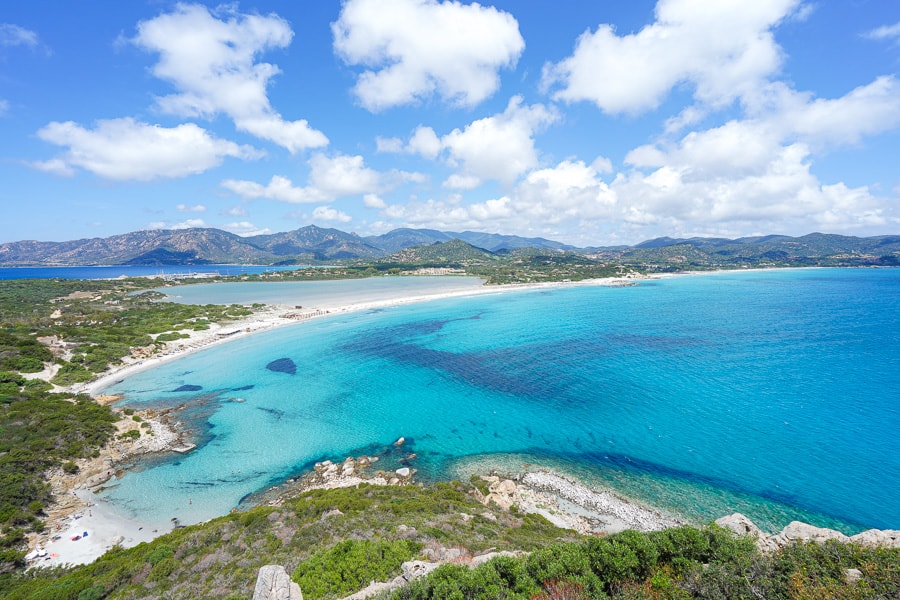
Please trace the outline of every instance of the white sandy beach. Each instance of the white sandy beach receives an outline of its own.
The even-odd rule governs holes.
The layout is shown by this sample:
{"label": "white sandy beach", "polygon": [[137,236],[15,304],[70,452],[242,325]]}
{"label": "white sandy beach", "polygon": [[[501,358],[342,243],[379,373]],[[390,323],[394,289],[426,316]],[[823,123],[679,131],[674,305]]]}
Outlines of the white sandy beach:
{"label": "white sandy beach", "polygon": [[[516,290],[553,288],[577,286],[616,286],[633,284],[632,278],[609,278],[575,282],[523,284],[499,286],[479,286],[468,289],[405,297],[387,297],[382,300],[345,304],[328,304],[300,309],[284,305],[268,305],[247,318],[225,324],[212,324],[207,331],[183,331],[191,337],[168,343],[160,354],[144,359],[127,359],[90,383],[72,387],[72,391],[96,396],[111,384],[128,376],[214,345],[234,341],[259,332],[292,325],[297,326],[306,320],[356,311],[361,311],[435,300],[487,294],[498,294]],[[65,494],[66,509],[54,518],[48,519],[46,534],[32,537],[30,550],[41,545],[49,554],[32,562],[33,566],[48,566],[66,564],[85,564],[93,561],[115,545],[130,547],[152,539],[171,530],[132,520],[95,498],[91,490],[105,481],[106,476],[94,476],[75,489],[58,490],[58,494]],[[132,455],[146,452],[171,451],[178,443],[178,436],[159,422],[151,422],[157,435],[153,447],[137,447],[130,450]],[[118,454],[108,452],[100,457],[108,464],[111,456],[121,456],[121,448]],[[78,499],[69,496],[74,492]],[[581,506],[576,512],[585,511]]]}
{"label": "white sandy beach", "polygon": [[129,519],[105,503],[98,500],[90,490],[82,488],[74,491],[84,505],[82,509],[66,518],[61,522],[51,526],[50,539],[41,545],[47,552],[47,556],[37,559],[29,564],[33,566],[50,567],[68,564],[77,565],[92,562],[116,545],[131,547],[143,542],[148,542],[172,529],[152,528],[142,523]]}

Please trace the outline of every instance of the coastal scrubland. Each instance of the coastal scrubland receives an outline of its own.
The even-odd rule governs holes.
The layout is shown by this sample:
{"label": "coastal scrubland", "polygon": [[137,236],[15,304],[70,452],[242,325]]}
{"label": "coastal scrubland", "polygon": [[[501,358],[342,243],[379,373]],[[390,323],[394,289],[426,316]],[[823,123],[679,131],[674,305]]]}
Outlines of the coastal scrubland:
{"label": "coastal scrubland", "polygon": [[[4,282],[0,290],[0,555],[0,596],[11,598],[250,598],[258,567],[272,563],[284,565],[302,585],[307,598],[341,598],[374,581],[398,576],[401,563],[412,558],[447,562],[429,576],[382,597],[411,598],[894,598],[900,596],[900,550],[866,548],[853,544],[798,544],[764,555],[751,543],[716,527],[680,527],[652,533],[631,532],[588,538],[556,527],[538,515],[482,505],[476,500],[478,483],[449,482],[423,488],[413,486],[310,491],[276,506],[262,506],[175,531],[130,549],[117,548],[84,567],[22,570],[26,533],[43,530],[47,507],[54,501],[46,479],[49,472],[78,470],[77,461],[95,455],[111,440],[119,414],[77,391],[78,386],[135,352],[151,354],[186,334],[248,315],[254,309],[240,306],[193,306],[161,302],[154,280],[90,281],[37,280]],[[573,257],[568,271],[537,252],[519,256],[527,271],[509,273],[509,281],[533,278],[541,271],[549,280],[578,279],[577,273],[599,275],[594,268]],[[385,272],[369,265],[326,276],[366,276]],[[492,551],[516,552],[473,567],[473,557]],[[426,260],[387,266],[388,271],[431,264]],[[477,274],[477,265],[459,263],[466,272]],[[507,281],[502,271],[493,271],[497,281]]]}
{"label": "coastal scrubland", "polygon": [[53,504],[52,491],[46,480],[54,470],[77,471],[76,461],[96,455],[110,440],[120,415],[73,389],[73,385],[88,381],[134,352],[152,353],[164,346],[165,341],[181,338],[181,331],[209,327],[209,323],[226,321],[251,314],[251,309],[240,306],[191,306],[157,301],[161,295],[147,290],[160,282],[134,278],[126,281],[8,280],[0,288],[0,467],[0,571],[23,567],[25,534],[43,530],[47,507]]}
{"label": "coastal scrubland", "polygon": [[[12,599],[167,598],[251,598],[258,568],[269,563],[283,565],[301,585],[307,600],[342,598],[376,581],[386,581],[400,574],[402,562],[414,558],[445,563],[431,574],[397,590],[382,592],[381,598],[409,599],[470,598],[474,599],[697,598],[895,598],[900,591],[900,551],[834,543],[793,545],[774,553],[762,554],[749,538],[741,538],[713,525],[701,528],[681,527],[648,533],[629,531],[603,537],[585,537],[555,527],[540,516],[480,504],[470,483],[452,482],[429,486],[382,487],[365,485],[355,488],[309,491],[278,506],[263,506],[171,532],[147,544],[128,549],[115,549],[88,566],[7,574],[2,581],[4,597]],[[475,567],[477,555],[498,551],[512,552]]]}

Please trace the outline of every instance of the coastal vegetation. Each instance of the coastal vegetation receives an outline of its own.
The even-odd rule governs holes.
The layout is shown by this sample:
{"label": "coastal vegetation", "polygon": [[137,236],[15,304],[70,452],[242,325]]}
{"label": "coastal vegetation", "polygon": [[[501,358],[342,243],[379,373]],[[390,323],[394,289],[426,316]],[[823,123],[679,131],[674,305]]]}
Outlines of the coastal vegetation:
{"label": "coastal vegetation", "polygon": [[4,394],[0,411],[0,527],[0,572],[24,565],[22,546],[26,532],[43,530],[44,511],[53,501],[50,487],[45,480],[45,473],[58,468],[71,472],[78,470],[74,460],[91,456],[108,441],[114,430],[113,424],[118,418],[106,407],[100,406],[87,396],[49,393],[45,390],[27,385],[28,380],[18,379],[9,373],[0,373],[4,388]]}
{"label": "coastal vegetation", "polygon": [[[873,549],[851,544],[797,544],[773,553],[761,554],[749,538],[740,538],[716,526],[676,528],[647,534],[630,531],[603,537],[581,537],[570,531],[558,529],[541,517],[479,504],[470,483],[450,482],[428,486],[379,487],[362,484],[359,488],[308,491],[277,506],[262,506],[175,531],[135,548],[112,550],[90,565],[3,575],[0,591],[8,599],[164,598],[251,598],[258,568],[269,563],[283,565],[303,589],[305,599],[338,599],[365,587],[371,580],[386,581],[400,574],[400,563],[411,558],[446,563],[428,576],[379,597],[398,599],[529,599],[533,600],[599,598],[635,599],[740,598],[894,598],[900,591],[900,549]],[[474,567],[473,556],[500,550],[516,551]]]}
{"label": "coastal vegetation", "polygon": [[[260,507],[183,529],[128,550],[116,549],[85,568],[22,571],[26,533],[40,530],[53,499],[46,475],[55,470],[75,474],[79,460],[95,455],[114,436],[117,414],[75,390],[127,356],[151,355],[193,331],[246,316],[259,306],[195,306],[163,302],[158,280],[73,281],[55,280],[6,281],[0,288],[0,595],[12,598],[138,598],[249,597],[258,567],[273,562],[286,566],[310,598],[339,598],[373,581],[398,576],[403,560],[454,557],[430,576],[392,594],[392,598],[724,598],[789,597],[885,598],[900,595],[900,551],[836,544],[792,546],[773,554],[760,554],[747,540],[736,540],[718,528],[681,528],[653,534],[626,533],[590,540],[556,528],[541,517],[479,505],[472,496],[480,482],[439,484],[424,489],[414,486],[313,491],[276,507]],[[387,259],[235,278],[240,279],[343,279],[444,269],[483,277],[491,283],[577,280],[622,275],[637,269],[666,270],[679,263],[672,259],[664,268],[641,257],[631,266],[605,256],[536,248],[487,252],[456,240],[405,250]],[[506,556],[470,569],[472,556],[493,550],[528,552],[527,556]],[[135,429],[122,435],[142,435]]]}
{"label": "coastal vegetation", "polygon": [[162,296],[147,289],[160,283],[144,279],[113,281],[74,281],[54,280],[6,280],[0,288],[0,571],[23,566],[25,535],[31,531],[42,531],[46,508],[52,504],[52,493],[46,475],[57,468],[71,474],[77,470],[76,460],[95,455],[112,437],[118,417],[110,408],[97,404],[90,397],[71,391],[68,386],[88,381],[136,350],[157,351],[167,339],[180,339],[179,331],[207,328],[210,322],[222,322],[248,315],[252,309],[240,306],[192,306],[157,301]]}

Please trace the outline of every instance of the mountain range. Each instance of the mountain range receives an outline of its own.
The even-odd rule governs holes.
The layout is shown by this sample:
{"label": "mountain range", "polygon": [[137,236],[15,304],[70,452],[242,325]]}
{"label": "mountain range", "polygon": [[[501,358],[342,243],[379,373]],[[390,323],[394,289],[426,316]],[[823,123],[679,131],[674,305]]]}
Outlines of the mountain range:
{"label": "mountain range", "polygon": [[477,248],[501,254],[525,248],[554,252],[573,251],[596,257],[630,262],[679,261],[692,265],[731,263],[743,261],[802,262],[806,260],[820,264],[824,259],[852,258],[877,264],[900,264],[900,236],[892,235],[863,238],[819,233],[798,237],[776,235],[738,238],[657,238],[632,246],[578,248],[548,239],[473,232],[446,232],[429,229],[400,228],[378,236],[364,236],[310,225],[292,231],[245,237],[214,228],[139,231],[103,238],[92,238],[61,242],[18,241],[0,244],[0,266],[155,265],[236,264],[283,265],[351,259],[375,260],[390,256],[408,248],[460,240]]}
{"label": "mountain range", "polygon": [[492,252],[528,247],[535,247],[553,250],[575,250],[573,246],[545,239],[473,232],[444,232],[427,229],[397,229],[382,235],[362,237],[356,234],[309,225],[292,231],[245,237],[214,228],[196,228],[172,230],[145,230],[103,238],[92,238],[61,242],[20,241],[0,244],[0,265],[9,266],[152,265],[229,264],[289,264],[347,259],[377,259],[409,247],[426,245],[458,239]]}

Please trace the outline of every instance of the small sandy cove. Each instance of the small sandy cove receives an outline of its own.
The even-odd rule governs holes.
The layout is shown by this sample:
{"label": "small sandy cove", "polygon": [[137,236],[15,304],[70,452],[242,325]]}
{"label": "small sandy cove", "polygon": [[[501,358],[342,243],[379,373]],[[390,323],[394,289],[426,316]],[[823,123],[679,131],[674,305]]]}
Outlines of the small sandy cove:
{"label": "small sandy cove", "polygon": [[[179,434],[177,422],[167,416],[139,410],[137,414],[152,428],[153,435],[147,435],[145,425],[141,437],[135,440],[116,438],[101,450],[99,457],[78,461],[79,473],[68,475],[59,470],[48,474],[56,502],[47,511],[46,529],[42,534],[29,536],[30,566],[51,566],[90,563],[114,546],[131,547],[168,532],[176,524],[152,525],[132,520],[93,495],[103,484],[124,474],[119,466],[127,459],[154,452],[171,452],[185,443]],[[611,278],[574,282],[489,286],[474,286],[470,289],[344,305],[295,308],[283,305],[267,305],[245,319],[224,324],[212,324],[207,331],[184,330],[191,337],[167,343],[163,350],[148,358],[127,358],[91,382],[74,386],[66,391],[89,394],[101,403],[114,403],[119,397],[101,395],[102,391],[111,384],[130,375],[214,345],[229,342],[256,333],[331,315],[449,298],[501,293],[517,290],[581,286],[615,286],[632,285],[639,276],[624,278]],[[117,425],[120,433],[141,427],[131,419],[122,419]]]}

